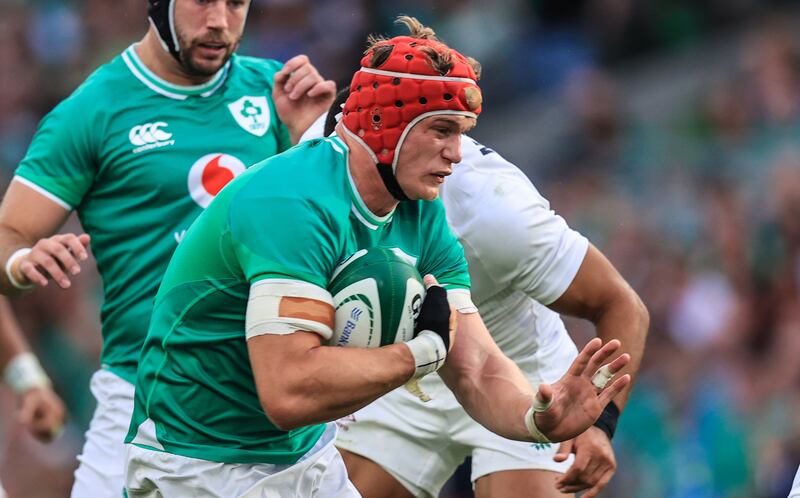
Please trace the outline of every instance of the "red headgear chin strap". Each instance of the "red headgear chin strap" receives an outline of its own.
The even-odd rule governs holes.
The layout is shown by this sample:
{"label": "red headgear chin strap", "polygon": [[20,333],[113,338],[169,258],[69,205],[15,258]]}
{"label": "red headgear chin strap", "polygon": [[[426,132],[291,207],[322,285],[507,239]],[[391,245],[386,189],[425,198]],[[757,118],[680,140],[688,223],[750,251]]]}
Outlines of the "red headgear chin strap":
{"label": "red headgear chin strap", "polygon": [[[477,118],[481,111],[482,98],[475,73],[465,57],[456,51],[437,41],[406,36],[400,36],[376,44],[361,60],[361,69],[354,74],[350,87],[350,94],[343,108],[342,124],[346,133],[365,148],[376,163],[379,172],[387,188],[397,200],[407,200],[395,177],[400,148],[411,128],[424,118],[435,115],[458,115]],[[429,55],[422,51],[423,47],[429,47],[441,54],[450,54],[452,65],[446,76],[442,76],[432,65]],[[377,68],[369,67],[375,47],[393,46],[389,57]]]}

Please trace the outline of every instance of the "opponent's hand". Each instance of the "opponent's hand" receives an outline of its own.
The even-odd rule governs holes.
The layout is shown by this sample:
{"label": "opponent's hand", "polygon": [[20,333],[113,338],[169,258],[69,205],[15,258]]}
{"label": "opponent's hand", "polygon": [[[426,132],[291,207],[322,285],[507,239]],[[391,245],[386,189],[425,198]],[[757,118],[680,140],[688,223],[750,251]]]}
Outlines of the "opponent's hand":
{"label": "opponent's hand", "polygon": [[19,282],[30,283],[42,287],[47,286],[49,279],[55,282],[64,290],[72,285],[69,277],[79,274],[81,269],[78,261],[85,261],[88,257],[88,247],[91,239],[88,234],[77,235],[69,233],[54,235],[50,237],[41,239],[31,248],[31,252],[19,259],[11,270]]}
{"label": "opponent's hand", "polygon": [[311,63],[306,55],[298,55],[286,62],[282,69],[275,74],[272,95],[278,116],[287,127],[291,135],[292,143],[296,144],[302,135],[319,116],[328,111],[336,96],[336,86],[334,81],[323,79],[317,70]]}
{"label": "opponent's hand", "polygon": [[426,275],[423,280],[426,287],[426,295],[421,305],[420,310],[415,327],[415,336],[425,329],[435,333],[441,337],[448,352],[450,351],[455,340],[456,330],[456,315],[450,307],[447,296],[447,291],[439,285],[437,281],[433,275]]}
{"label": "opponent's hand", "polygon": [[63,429],[66,416],[65,408],[62,401],[51,389],[43,387],[32,388],[21,394],[20,399],[19,421],[29,430],[34,437],[43,442],[50,442],[59,436]]}
{"label": "opponent's hand", "polygon": [[541,384],[535,396],[534,406],[548,407],[539,411],[529,412],[528,416],[533,416],[536,428],[552,442],[569,440],[584,432],[598,419],[604,407],[630,383],[630,374],[625,374],[611,383],[596,387],[592,380],[602,367],[612,376],[620,371],[631,359],[627,353],[621,355],[609,364],[603,365],[621,346],[620,340],[614,339],[603,345],[599,338],[594,338],[586,345],[561,379],[552,385]]}
{"label": "opponent's hand", "polygon": [[574,462],[565,473],[556,480],[556,489],[563,493],[575,493],[588,489],[581,498],[594,498],[609,483],[615,472],[617,464],[611,443],[607,435],[599,428],[592,426],[574,439],[562,442],[554,459],[557,463],[565,461],[571,453],[575,454]]}

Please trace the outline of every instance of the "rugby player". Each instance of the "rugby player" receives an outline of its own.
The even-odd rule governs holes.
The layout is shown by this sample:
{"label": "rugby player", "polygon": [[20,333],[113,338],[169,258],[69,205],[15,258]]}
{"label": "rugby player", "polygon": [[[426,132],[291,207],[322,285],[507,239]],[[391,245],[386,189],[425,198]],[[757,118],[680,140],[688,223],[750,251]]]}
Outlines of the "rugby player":
{"label": "rugby player", "polygon": [[[323,80],[305,55],[294,57],[286,63],[235,55],[245,24],[250,0],[148,0],[149,28],[143,38],[89,76],[85,82],[44,118],[0,205],[0,259],[7,271],[0,275],[0,290],[8,294],[50,282],[67,289],[86,257],[90,241],[103,284],[104,298],[101,315],[104,342],[100,370],[93,376],[91,389],[98,402],[76,473],[72,497],[120,497],[123,489],[124,439],[131,417],[138,355],[148,328],[154,297],[171,255],[194,219],[229,180],[244,171],[247,166],[289,148],[335,97],[335,83]],[[71,211],[76,211],[86,234],[55,234]]]}
{"label": "rugby player", "polygon": [[[473,127],[482,105],[475,63],[435,39],[432,31],[411,18],[403,18],[412,35],[373,40],[353,80],[336,136],[310,141],[258,164],[231,182],[196,220],[172,258],[155,301],[152,320],[139,363],[134,414],[128,435],[127,496],[186,496],[198,489],[211,496],[356,496],[335,446],[335,420],[360,408],[394,388],[437,370],[469,414],[489,429],[509,438],[538,442],[567,440],[583,432],[598,418],[604,406],[630,382],[629,374],[609,382],[631,359],[626,353],[603,365],[620,347],[620,341],[591,341],[577,357],[566,374],[552,384],[540,383],[536,393],[516,366],[497,349],[471,301],[466,261],[461,246],[447,225],[444,209],[436,197],[453,164],[461,161],[460,135]],[[425,276],[429,288],[420,313],[417,336],[408,342],[372,349],[325,347],[332,333],[334,308],[327,286],[338,263],[360,249],[378,246],[404,252]],[[453,305],[458,334],[453,336],[448,298]]]}

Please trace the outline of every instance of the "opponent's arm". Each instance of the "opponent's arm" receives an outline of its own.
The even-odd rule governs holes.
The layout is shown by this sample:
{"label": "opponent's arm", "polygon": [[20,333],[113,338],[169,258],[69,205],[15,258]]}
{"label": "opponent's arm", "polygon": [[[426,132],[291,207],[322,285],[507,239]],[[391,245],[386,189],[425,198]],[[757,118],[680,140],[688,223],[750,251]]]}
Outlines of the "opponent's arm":
{"label": "opponent's arm", "polygon": [[[631,360],[623,371],[635,378],[642,359],[649,322],[649,313],[639,297],[602,253],[590,244],[585,257],[574,279],[565,292],[549,306],[557,312],[590,320],[595,325],[597,334],[605,343],[615,338],[622,342],[623,348],[618,352],[630,354]],[[622,410],[629,395],[631,386],[628,385],[613,401]]]}
{"label": "opponent's arm", "polygon": [[[63,206],[19,181],[12,181],[0,205],[0,261],[5,271],[0,272],[0,293],[8,295],[18,294],[31,285],[45,286],[49,280],[54,280],[62,289],[71,286],[70,277],[80,272],[79,262],[89,257],[86,248],[89,243],[89,236],[85,234],[61,234],[53,235],[65,221],[70,212]],[[13,283],[9,278],[9,273],[13,279]]]}
{"label": "opponent's arm", "polygon": [[[458,336],[440,375],[465,409],[474,419],[495,433],[511,439],[535,441],[563,441],[581,433],[595,421],[608,401],[630,382],[629,376],[622,376],[603,389],[596,388],[591,381],[595,373],[621,345],[616,340],[603,346],[600,340],[594,339],[583,349],[564,377],[552,385],[540,384],[536,395],[516,365],[502,354],[477,313],[457,313]],[[628,361],[628,355],[622,355],[608,365],[612,373],[618,372]]]}
{"label": "opponent's arm", "polygon": [[18,396],[20,408],[19,420],[34,436],[43,441],[48,441],[57,436],[64,424],[65,410],[62,402],[52,390],[50,380],[28,346],[14,317],[10,306],[5,298],[0,297],[0,369],[6,382]]}

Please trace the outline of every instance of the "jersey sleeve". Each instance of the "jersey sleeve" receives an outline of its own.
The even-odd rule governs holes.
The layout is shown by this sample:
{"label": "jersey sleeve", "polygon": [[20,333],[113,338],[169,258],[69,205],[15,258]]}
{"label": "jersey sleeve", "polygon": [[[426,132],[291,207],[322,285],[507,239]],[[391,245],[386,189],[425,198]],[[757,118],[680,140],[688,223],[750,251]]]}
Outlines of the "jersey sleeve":
{"label": "jersey sleeve", "polygon": [[588,240],[579,233],[571,229],[563,218],[550,209],[549,203],[529,182],[500,178],[495,180],[496,184],[486,189],[480,205],[474,210],[473,226],[479,227],[472,237],[465,237],[464,243],[469,246],[468,252],[474,253],[499,288],[515,288],[547,306],[558,299],[566,290],[576,275],[588,249]]}
{"label": "jersey sleeve", "polygon": [[423,243],[423,248],[419,268],[421,275],[432,274],[442,286],[449,290],[470,288],[470,280],[467,263],[462,246],[447,224],[444,208],[441,201],[437,200],[430,203],[422,217],[420,228],[420,232]]}
{"label": "jersey sleeve", "polygon": [[77,96],[81,89],[55,107],[41,122],[26,155],[20,163],[15,174],[15,179],[35,189],[68,209],[72,209],[79,205],[93,183],[97,170],[96,136],[101,132],[91,110],[86,108],[86,102]]}
{"label": "jersey sleeve", "polygon": [[335,266],[340,243],[336,224],[333,216],[320,206],[301,199],[280,197],[250,197],[238,197],[231,205],[229,222],[234,253],[249,284],[269,278],[300,280],[325,288]]}

